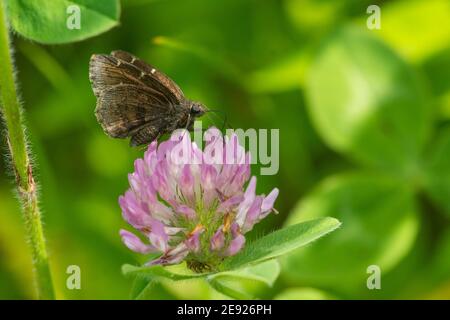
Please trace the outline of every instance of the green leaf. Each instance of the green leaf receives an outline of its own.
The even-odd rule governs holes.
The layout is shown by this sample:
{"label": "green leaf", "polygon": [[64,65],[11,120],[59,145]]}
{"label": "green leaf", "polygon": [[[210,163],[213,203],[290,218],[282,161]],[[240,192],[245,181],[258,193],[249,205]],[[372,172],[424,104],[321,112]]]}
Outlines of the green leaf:
{"label": "green leaf", "polygon": [[155,279],[148,279],[144,277],[137,276],[134,280],[132,286],[130,294],[130,299],[137,300],[173,300],[177,298],[166,290],[162,283],[154,280]]}
{"label": "green leaf", "polygon": [[250,90],[255,93],[273,93],[286,91],[299,88],[304,85],[305,75],[311,59],[311,50],[307,49],[298,52],[292,53],[280,60],[268,66],[253,72],[249,75],[248,81]]}
{"label": "green leaf", "polygon": [[156,45],[172,49],[183,53],[187,53],[199,58],[202,62],[207,64],[212,69],[222,74],[226,78],[233,82],[237,82],[240,86],[247,87],[246,83],[242,81],[243,77],[239,69],[219,54],[203,47],[197,44],[187,43],[176,39],[163,36],[158,36],[152,39],[152,42]]}
{"label": "green leaf", "polygon": [[131,293],[131,299],[144,299],[148,297],[155,298],[154,289],[165,279],[176,281],[199,279],[204,279],[216,290],[231,297],[239,299],[247,299],[254,298],[264,288],[272,286],[279,274],[280,270],[279,263],[275,260],[271,260],[260,264],[254,265],[236,270],[215,273],[195,274],[191,273],[187,274],[177,273],[170,270],[177,269],[177,266],[171,267],[154,266],[150,267],[140,267],[129,265],[124,265],[122,269],[123,275],[134,277],[134,281]]}
{"label": "green leaf", "polygon": [[330,294],[314,288],[310,288],[304,287],[306,288],[290,288],[283,291],[274,297],[275,300],[335,300],[336,298]]}
{"label": "green leaf", "polygon": [[153,279],[164,278],[169,279],[175,281],[186,280],[205,277],[208,274],[193,274],[195,273],[182,274],[171,272],[169,268],[160,266],[159,265],[147,267],[141,267],[126,264],[126,265],[122,266],[122,273],[126,276],[140,276],[149,279]]}
{"label": "green leaf", "polygon": [[442,51],[432,57],[423,63],[421,67],[425,74],[432,90],[433,96],[436,97],[434,102],[438,110],[438,115],[444,119],[450,119],[450,74],[448,71],[450,68],[450,47],[446,50]]}
{"label": "green leaf", "polygon": [[325,42],[310,70],[306,88],[306,92],[309,103],[308,107],[315,126],[325,141],[333,148],[356,159],[364,164],[389,170],[409,177],[417,174],[419,155],[429,135],[431,120],[427,96],[418,77],[411,68],[379,40],[364,31],[347,27],[337,31]]}
{"label": "green leaf", "polygon": [[428,285],[435,286],[439,286],[443,284],[449,284],[450,276],[450,258],[450,228],[448,227],[441,232],[440,238],[438,242],[434,256],[430,259],[428,268],[423,271],[423,281]]}
{"label": "green leaf", "polygon": [[223,266],[224,271],[238,268],[250,264],[254,264],[281,256],[309,243],[323,236],[339,227],[340,223],[337,219],[326,217],[296,224],[273,232],[246,245],[242,251],[236,255],[224,261]]}
{"label": "green leaf", "polygon": [[315,218],[332,214],[342,221],[344,228],[338,232],[334,233],[312,246],[303,248],[281,259],[283,270],[282,274],[290,284],[305,285],[316,287],[324,286],[341,290],[352,290],[365,288],[367,276],[367,267],[374,264],[379,266],[384,274],[394,267],[410,250],[414,242],[418,229],[418,219],[413,194],[407,187],[395,180],[380,175],[359,173],[334,176],[324,181],[319,187],[303,200],[293,212],[288,220],[289,225],[308,219]]}
{"label": "green leaf", "polygon": [[342,18],[343,13],[348,10],[350,5],[358,5],[353,1],[326,1],[304,0],[288,0],[283,2],[287,16],[296,28],[297,27],[301,32],[307,31],[308,36],[314,35],[328,28]]}
{"label": "green leaf", "polygon": [[[178,266],[169,267],[155,266],[145,267],[147,266],[140,267],[126,264],[122,266],[122,273],[128,277],[134,278],[133,284],[130,295],[130,299],[142,300],[149,299],[168,298],[160,293],[164,291],[161,283],[165,278],[173,281],[178,281],[196,279],[204,278],[207,274],[180,273],[172,271],[173,269],[178,270]],[[171,294],[167,294],[168,297]]]}
{"label": "green leaf", "polygon": [[[120,5],[118,0],[63,0],[41,1],[19,0],[7,0],[8,17],[12,26],[16,32],[27,38],[41,43],[52,44],[72,42],[82,40],[97,35],[110,29],[118,24],[120,12]],[[71,22],[76,22],[79,16],[79,27]]]}
{"label": "green leaf", "polygon": [[450,215],[450,127],[446,127],[439,135],[427,160],[426,170],[425,187],[431,197],[446,213]]}
{"label": "green leaf", "polygon": [[237,299],[252,299],[257,298],[262,291],[268,287],[272,287],[280,272],[280,267],[277,260],[270,260],[262,263],[241,269],[213,274],[206,278],[211,286],[218,291],[230,297]]}
{"label": "green leaf", "polygon": [[449,120],[450,118],[450,88],[447,92],[440,97],[439,98],[438,102],[440,114],[443,119]]}
{"label": "green leaf", "polygon": [[279,273],[279,266],[277,261],[269,261],[315,240],[339,227],[340,222],[333,218],[321,218],[305,222],[276,231],[249,244],[238,254],[224,261],[222,268],[223,272],[198,274],[192,273],[180,273],[171,271],[174,267],[153,266],[149,267],[139,267],[125,264],[122,268],[122,273],[126,276],[131,276],[136,278],[132,293],[133,298],[145,295],[143,292],[160,280],[167,279],[178,281],[204,278],[218,291],[234,298],[243,299],[251,299],[261,284],[272,286]]}
{"label": "green leaf", "polygon": [[[420,62],[436,55],[439,51],[447,49],[450,39],[450,29],[447,24],[450,20],[450,2],[446,0],[430,0],[426,1],[418,0],[405,0],[401,1],[393,1],[382,5],[381,29],[377,33],[388,43],[405,57],[414,62]],[[437,29],[436,26],[443,26]],[[414,23],[409,22],[414,21]]]}

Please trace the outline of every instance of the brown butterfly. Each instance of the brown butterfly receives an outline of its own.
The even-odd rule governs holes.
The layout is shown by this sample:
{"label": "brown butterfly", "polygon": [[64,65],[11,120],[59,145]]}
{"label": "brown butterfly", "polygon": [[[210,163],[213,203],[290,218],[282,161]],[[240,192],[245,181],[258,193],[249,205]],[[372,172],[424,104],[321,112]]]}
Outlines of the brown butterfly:
{"label": "brown butterfly", "polygon": [[131,137],[130,142],[131,147],[149,143],[166,133],[169,133],[179,128],[191,129],[195,119],[206,112],[206,107],[200,103],[186,99],[183,93],[176,83],[167,76],[152,66],[124,51],[113,51],[111,55],[99,54],[94,54],[90,61],[89,76],[97,102],[95,114],[105,133],[114,138],[122,138]]}

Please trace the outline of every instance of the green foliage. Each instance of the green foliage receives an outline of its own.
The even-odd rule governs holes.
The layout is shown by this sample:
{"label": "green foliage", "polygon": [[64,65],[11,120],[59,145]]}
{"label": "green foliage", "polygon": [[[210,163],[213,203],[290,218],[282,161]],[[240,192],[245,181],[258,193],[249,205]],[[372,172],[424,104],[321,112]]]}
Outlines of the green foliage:
{"label": "green foliage", "polygon": [[129,265],[123,265],[122,272],[128,276],[136,277],[132,298],[142,298],[149,287],[153,286],[159,279],[169,279],[173,281],[178,281],[203,278],[216,290],[228,296],[239,299],[249,299],[254,297],[253,293],[261,283],[271,287],[280,273],[278,262],[272,260],[302,246],[336,229],[341,224],[334,218],[322,218],[301,223],[276,231],[249,244],[238,254],[223,261],[222,272],[199,274],[191,273],[183,274],[171,272],[166,268],[160,266],[142,267],[137,267]]}
{"label": "green foliage", "polygon": [[250,88],[254,93],[281,92],[292,89],[298,88],[302,85],[304,85],[306,71],[309,66],[311,59],[311,51],[302,50],[293,54],[291,57],[284,57],[279,61],[260,70],[258,70],[252,73],[249,78]]}
{"label": "green foliage", "polygon": [[442,208],[446,213],[450,215],[450,137],[450,127],[440,132],[432,149],[428,158],[426,177],[426,187],[432,197]]}
{"label": "green foliage", "polygon": [[419,74],[384,43],[353,25],[335,31],[325,40],[309,70],[309,76],[305,87],[309,111],[316,128],[323,138],[333,149],[371,169],[371,173],[343,174],[329,177],[319,184],[298,206],[289,217],[288,224],[332,214],[342,221],[346,231],[342,233],[337,233],[319,243],[318,248],[301,250],[283,259],[283,274],[291,283],[331,288],[346,296],[350,292],[362,292],[367,278],[366,268],[373,264],[379,266],[383,272],[389,272],[407,255],[415,243],[420,223],[419,210],[431,204],[416,205],[423,200],[418,195],[427,190],[434,201],[447,211],[450,194],[448,168],[449,141],[447,130],[442,130],[434,146],[429,145],[433,122],[430,96]]}
{"label": "green foliage", "polygon": [[170,267],[153,266],[151,267],[137,267],[129,265],[124,265],[121,270],[126,276],[134,278],[133,287],[131,293],[131,299],[142,299],[155,298],[153,289],[166,279],[173,281],[183,281],[199,279],[203,279],[209,283],[213,288],[229,297],[240,299],[247,299],[256,298],[258,293],[267,287],[271,287],[274,283],[280,272],[279,263],[275,260],[271,260],[256,265],[235,270],[207,274],[179,273],[170,271]]}
{"label": "green foliage", "polygon": [[[443,0],[430,0],[426,1],[416,0],[404,0],[390,3],[382,12],[383,17],[382,23],[383,25],[380,31],[380,35],[389,45],[398,50],[401,55],[406,57],[415,63],[424,61],[444,50],[448,49],[448,40],[450,36],[450,28],[447,27],[450,20],[450,2]],[[442,26],[438,29],[434,26]]]}
{"label": "green foliage", "polygon": [[379,167],[407,175],[415,174],[419,155],[430,131],[430,112],[426,95],[415,73],[388,47],[367,33],[354,28],[345,28],[334,33],[320,52],[312,65],[306,89],[309,100],[308,107],[316,127],[323,138],[330,146],[367,164]]}
{"label": "green foliage", "polygon": [[337,289],[346,290],[364,286],[367,275],[366,270],[367,266],[374,264],[379,266],[385,272],[389,271],[410,249],[414,241],[418,227],[418,218],[411,190],[403,186],[397,181],[375,175],[360,173],[330,177],[320,184],[310,195],[303,199],[288,219],[288,224],[329,215],[333,215],[343,222],[342,232],[337,232],[322,240],[313,246],[300,249],[296,253],[286,256],[283,260],[284,275],[289,279],[289,283],[315,285]]}
{"label": "green foliage", "polygon": [[10,47],[10,38],[5,6],[5,2],[0,2],[0,58],[1,62],[0,67],[0,117],[5,123],[5,138],[12,172],[14,176],[16,189],[24,219],[27,238],[30,244],[31,253],[33,262],[34,281],[36,288],[36,297],[39,299],[54,299],[54,290],[49,266],[48,257],[41,217],[41,213],[37,190],[37,185],[33,173],[30,153],[23,123],[23,111],[19,101],[14,77],[15,69],[13,62],[12,51]]}
{"label": "green foliage", "polygon": [[334,296],[320,290],[313,288],[290,288],[280,293],[273,298],[279,300],[332,300],[336,299]]}
{"label": "green foliage", "polygon": [[235,270],[204,274],[182,273],[169,270],[175,267],[163,267],[159,266],[147,267],[137,267],[129,265],[124,265],[121,270],[126,276],[134,278],[133,286],[130,297],[133,299],[155,299],[155,288],[159,285],[166,279],[173,281],[183,281],[199,279],[203,279],[214,289],[228,297],[239,299],[251,299],[256,298],[262,294],[267,287],[272,287],[279,274],[280,270],[278,261],[274,260],[269,261]]}
{"label": "green foliage", "polygon": [[[81,30],[68,30],[66,7],[53,12],[58,19],[47,31],[46,15],[63,1],[4,1],[17,9],[20,19],[10,17],[11,28],[19,35],[12,37],[17,73],[26,112],[26,121],[34,152],[35,172],[40,181],[46,230],[57,297],[76,299],[128,299],[130,290],[136,299],[225,298],[203,279],[172,280],[162,276],[150,284],[149,277],[136,277],[134,284],[120,273],[120,266],[126,263],[141,265],[149,259],[130,252],[120,241],[118,230],[125,227],[116,199],[128,187],[127,174],[132,171],[134,159],[142,156],[143,150],[129,148],[126,141],[110,139],[104,135],[94,116],[95,99],[88,81],[88,63],[91,55],[119,49],[128,50],[161,69],[178,83],[187,96],[225,113],[231,128],[280,128],[280,170],[277,175],[258,178],[258,194],[279,187],[280,195],[275,205],[281,214],[271,216],[248,234],[248,244],[282,226],[328,215],[342,220],[342,228],[311,245],[293,251],[281,259],[280,277],[272,287],[265,284],[276,276],[274,260],[269,260],[267,274],[252,287],[253,279],[220,277],[213,284],[232,295],[282,299],[365,298],[449,298],[450,265],[449,260],[449,160],[450,79],[448,75],[450,44],[449,0],[394,0],[381,2],[381,30],[368,30],[366,26],[368,0],[204,1],[123,0],[120,26],[100,36],[64,46],[45,46],[30,41],[58,43],[89,37],[109,28],[117,24],[118,6],[104,15],[103,7],[112,1],[94,1],[97,12],[81,12]],[[33,298],[31,265],[19,212],[6,173],[10,169],[0,162],[0,298]],[[66,290],[66,267],[72,264],[80,265],[82,272],[82,290]],[[382,290],[367,290],[366,284],[368,264],[381,263]],[[210,114],[204,120],[219,127],[225,122],[220,115]],[[188,274],[183,265],[166,270],[179,275]],[[253,166],[253,174],[259,175],[258,166]],[[8,149],[2,139],[1,151]]]}
{"label": "green foliage", "polygon": [[122,268],[122,273],[127,276],[139,276],[143,277],[147,279],[151,279],[166,278],[175,281],[187,280],[192,279],[205,277],[208,274],[197,274],[193,273],[185,274],[180,274],[169,271],[169,269],[161,266],[142,267],[138,267],[130,265],[124,265]]}
{"label": "green foliage", "polygon": [[206,279],[210,285],[218,291],[230,297],[237,299],[250,299],[257,298],[259,293],[260,295],[265,288],[273,286],[280,272],[280,267],[277,260],[268,260],[268,261],[235,270],[221,272],[208,276]]}
{"label": "green foliage", "polygon": [[340,222],[333,218],[321,218],[314,220],[300,223],[278,230],[258,239],[251,243],[247,244],[241,252],[234,256],[224,261],[223,266],[224,270],[238,268],[249,264],[253,264],[278,257],[307,244],[321,237],[334,230],[340,226]]}
{"label": "green foliage", "polygon": [[428,145],[433,126],[430,96],[419,74],[399,57],[388,47],[367,32],[352,26],[334,31],[324,42],[309,70],[309,76],[305,87],[309,111],[316,128],[323,138],[332,148],[371,169],[371,173],[345,174],[328,177],[298,205],[288,219],[288,223],[296,223],[305,219],[317,218],[331,213],[343,222],[346,232],[335,234],[318,244],[318,248],[300,250],[284,259],[283,275],[292,283],[330,288],[346,296],[350,292],[361,292],[367,278],[366,268],[373,264],[379,266],[383,272],[389,272],[407,255],[415,243],[420,223],[418,216],[420,208],[429,207],[430,203],[417,205],[424,198],[416,197],[427,190],[434,201],[447,211],[450,194],[448,168],[449,140],[447,130],[442,130],[433,146]]}
{"label": "green foliage", "polygon": [[[60,43],[80,40],[102,32],[111,27],[111,22],[104,18],[108,15],[117,19],[119,14],[119,1],[100,2],[83,0],[77,2],[61,0],[62,1],[46,2],[13,0],[0,2],[0,56],[2,63],[0,70],[0,89],[1,115],[5,122],[7,145],[18,196],[24,216],[26,235],[30,244],[37,299],[55,299],[54,291],[42,221],[36,182],[33,172],[32,155],[27,141],[23,119],[23,113],[18,97],[14,75],[15,71],[9,37],[10,25],[19,33],[30,39],[46,43]],[[52,64],[43,50],[31,50],[30,60],[43,62],[44,59],[48,64],[36,63],[39,69],[47,73],[56,86],[60,85],[54,74],[59,72],[59,79],[63,79],[64,71],[56,64]],[[81,14],[87,23],[81,31]],[[64,12],[73,16],[69,17],[63,16]],[[66,22],[65,29],[62,22]],[[73,32],[74,28],[79,32]]]}
{"label": "green foliage", "polygon": [[[117,25],[120,12],[120,7],[119,0],[63,0],[41,1],[15,0],[9,0],[7,3],[8,16],[15,31],[27,38],[39,42],[48,44],[65,43],[82,40],[102,33]],[[67,24],[71,17],[77,14],[69,8],[79,8],[80,27],[74,28],[69,28]]]}

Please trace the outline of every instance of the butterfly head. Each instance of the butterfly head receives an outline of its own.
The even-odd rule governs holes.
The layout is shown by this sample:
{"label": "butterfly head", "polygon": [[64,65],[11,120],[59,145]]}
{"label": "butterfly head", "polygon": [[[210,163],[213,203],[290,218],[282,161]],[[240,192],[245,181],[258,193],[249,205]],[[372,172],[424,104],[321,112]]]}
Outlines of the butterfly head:
{"label": "butterfly head", "polygon": [[190,107],[190,115],[192,118],[196,118],[201,116],[206,113],[207,109],[204,105],[198,102],[191,102]]}

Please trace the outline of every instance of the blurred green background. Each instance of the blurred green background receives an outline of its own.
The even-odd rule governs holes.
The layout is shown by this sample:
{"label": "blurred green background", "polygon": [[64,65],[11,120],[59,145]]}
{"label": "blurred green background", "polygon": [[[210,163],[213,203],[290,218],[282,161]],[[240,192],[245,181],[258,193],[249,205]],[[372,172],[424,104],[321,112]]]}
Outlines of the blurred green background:
{"label": "blurred green background", "polygon": [[[280,128],[280,169],[278,175],[258,177],[258,192],[267,193],[275,186],[281,190],[276,206],[280,214],[269,218],[253,231],[250,237],[263,234],[288,224],[320,216],[334,216],[344,223],[338,231],[283,259],[281,275],[273,288],[253,287],[258,296],[265,298],[306,299],[450,298],[450,2],[446,0],[367,1],[363,0],[235,0],[219,1],[197,0],[123,0],[120,25],[101,35],[81,42],[63,45],[38,45],[15,35],[13,43],[28,131],[34,152],[52,268],[58,298],[83,299],[128,299],[132,280],[123,278],[120,268],[123,263],[140,264],[146,258],[132,253],[121,243],[118,231],[125,226],[116,198],[128,188],[127,174],[133,170],[133,162],[144,150],[128,148],[128,141],[110,139],[103,133],[94,116],[95,99],[88,78],[89,57],[94,53],[107,53],[116,49],[126,50],[157,66],[176,81],[188,97],[225,112],[233,128]],[[30,254],[25,240],[23,222],[6,164],[0,163],[0,299],[34,298]],[[198,279],[174,284],[166,281],[155,288],[148,298],[208,299],[223,297]],[[72,264],[81,266],[81,290],[66,290],[66,268]],[[366,7],[377,3],[381,8],[381,30],[368,30]],[[367,290],[367,268],[370,264],[381,267],[381,290]],[[222,125],[220,118],[207,124]],[[2,154],[7,150],[2,139]],[[256,165],[252,172],[260,174]]]}

